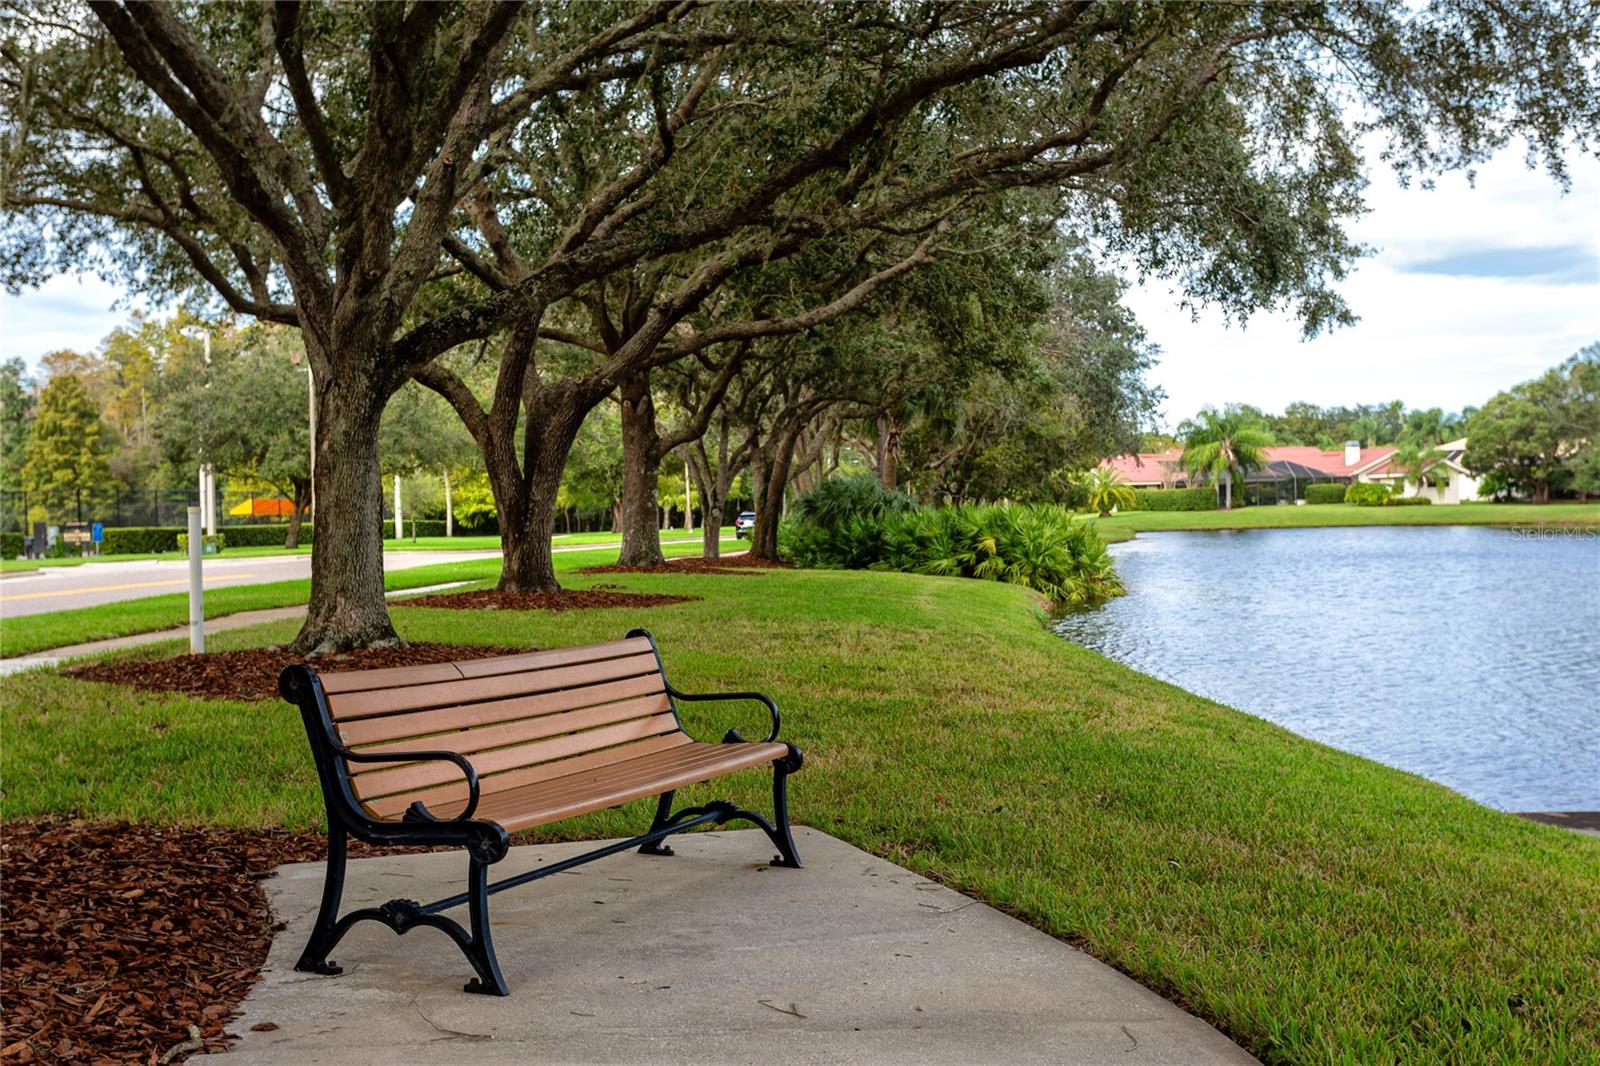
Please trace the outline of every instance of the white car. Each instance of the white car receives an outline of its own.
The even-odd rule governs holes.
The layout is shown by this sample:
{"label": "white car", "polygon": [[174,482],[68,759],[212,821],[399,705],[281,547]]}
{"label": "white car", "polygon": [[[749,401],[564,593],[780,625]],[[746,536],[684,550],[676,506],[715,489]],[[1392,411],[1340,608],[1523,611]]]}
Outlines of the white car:
{"label": "white car", "polygon": [[742,512],[736,518],[734,524],[736,538],[742,539],[749,535],[756,521],[756,516],[754,512]]}

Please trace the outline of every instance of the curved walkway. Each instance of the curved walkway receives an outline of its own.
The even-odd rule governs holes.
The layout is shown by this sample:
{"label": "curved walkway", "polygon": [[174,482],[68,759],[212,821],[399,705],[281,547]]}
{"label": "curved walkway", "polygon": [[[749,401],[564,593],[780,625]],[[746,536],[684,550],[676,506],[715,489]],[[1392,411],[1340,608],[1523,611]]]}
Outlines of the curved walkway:
{"label": "curved walkway", "polygon": [[[333,979],[296,973],[291,969],[309,929],[321,890],[321,864],[285,865],[265,886],[284,928],[274,941],[266,971],[231,1030],[243,1038],[226,1062],[255,1064],[348,1063],[893,1063],[1213,1064],[1255,1061],[1217,1031],[1104,964],[1000,912],[817,831],[798,829],[805,870],[767,868],[770,845],[757,829],[674,837],[675,858],[618,855],[492,898],[495,946],[513,993],[505,999],[464,994],[467,967],[453,943],[427,929],[401,938],[373,923],[360,923],[334,953],[347,972]],[[398,897],[426,900],[458,891],[467,863],[461,854],[429,853],[351,862],[346,908]],[[593,842],[517,847],[493,872],[500,877],[593,847]]]}

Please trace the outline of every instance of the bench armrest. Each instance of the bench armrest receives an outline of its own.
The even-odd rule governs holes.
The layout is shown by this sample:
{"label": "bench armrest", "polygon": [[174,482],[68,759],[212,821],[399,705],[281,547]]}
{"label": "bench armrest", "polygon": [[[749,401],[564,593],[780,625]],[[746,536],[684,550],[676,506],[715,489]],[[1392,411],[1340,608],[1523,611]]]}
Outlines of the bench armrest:
{"label": "bench armrest", "polygon": [[335,753],[348,761],[373,763],[384,762],[404,762],[438,760],[453,762],[463,773],[469,788],[469,800],[463,811],[452,818],[442,819],[434,815],[420,800],[413,802],[407,816],[426,821],[466,821],[471,819],[477,808],[480,796],[477,772],[468,759],[459,753],[446,751],[422,751],[387,753],[362,753],[353,751],[340,744],[334,743]]}
{"label": "bench armrest", "polygon": [[[666,687],[668,693],[673,699],[692,702],[729,701],[752,701],[764,704],[771,716],[771,730],[765,741],[771,742],[777,739],[781,723],[780,712],[774,700],[764,694],[753,692],[740,692],[697,694],[683,693],[667,682]],[[724,737],[723,742],[742,742],[746,739],[735,729],[730,729]]]}

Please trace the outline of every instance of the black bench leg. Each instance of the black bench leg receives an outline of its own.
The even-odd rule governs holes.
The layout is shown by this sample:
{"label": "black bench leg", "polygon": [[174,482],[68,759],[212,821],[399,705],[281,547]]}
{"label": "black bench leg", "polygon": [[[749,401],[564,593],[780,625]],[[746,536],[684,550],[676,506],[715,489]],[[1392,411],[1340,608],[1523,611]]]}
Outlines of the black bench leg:
{"label": "black bench leg", "polygon": [[502,996],[508,995],[509,989],[501,973],[492,945],[488,909],[487,876],[488,864],[473,857],[470,862],[468,903],[471,932],[471,944],[462,944],[463,950],[478,976],[468,981],[464,987],[465,992]]}
{"label": "black bench leg", "polygon": [[323,895],[312,934],[295,967],[295,971],[337,976],[343,969],[329,961],[327,957],[339,938],[337,923],[345,877],[347,850],[347,832],[342,826],[330,824],[328,835],[328,854]]}
{"label": "black bench leg", "polygon": [[[650,828],[652,832],[661,828],[668,824],[675,791],[667,791],[658,798],[658,806]],[[662,856],[670,856],[675,853],[671,847],[658,840],[644,844],[638,850],[639,854]]]}
{"label": "black bench leg", "polygon": [[789,819],[786,786],[787,775],[799,769],[801,757],[798,750],[791,747],[789,755],[774,763],[774,825],[767,833],[781,854],[774,858],[773,865],[788,868],[801,868],[803,864],[798,856],[792,836]]}

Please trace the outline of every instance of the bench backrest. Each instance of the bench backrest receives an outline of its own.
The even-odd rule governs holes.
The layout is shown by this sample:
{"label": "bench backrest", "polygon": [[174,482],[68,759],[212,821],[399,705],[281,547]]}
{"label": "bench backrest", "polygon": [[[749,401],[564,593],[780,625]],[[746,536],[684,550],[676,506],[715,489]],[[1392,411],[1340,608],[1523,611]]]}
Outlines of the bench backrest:
{"label": "bench backrest", "polygon": [[[689,742],[673,710],[652,641],[641,636],[610,643],[434,665],[318,674],[332,727],[342,744],[357,752],[453,751],[468,757],[478,773],[483,795],[593,769]],[[442,816],[453,814],[469,795],[460,769],[444,761],[366,763],[339,759],[356,799],[379,818],[397,818],[417,799]]]}

